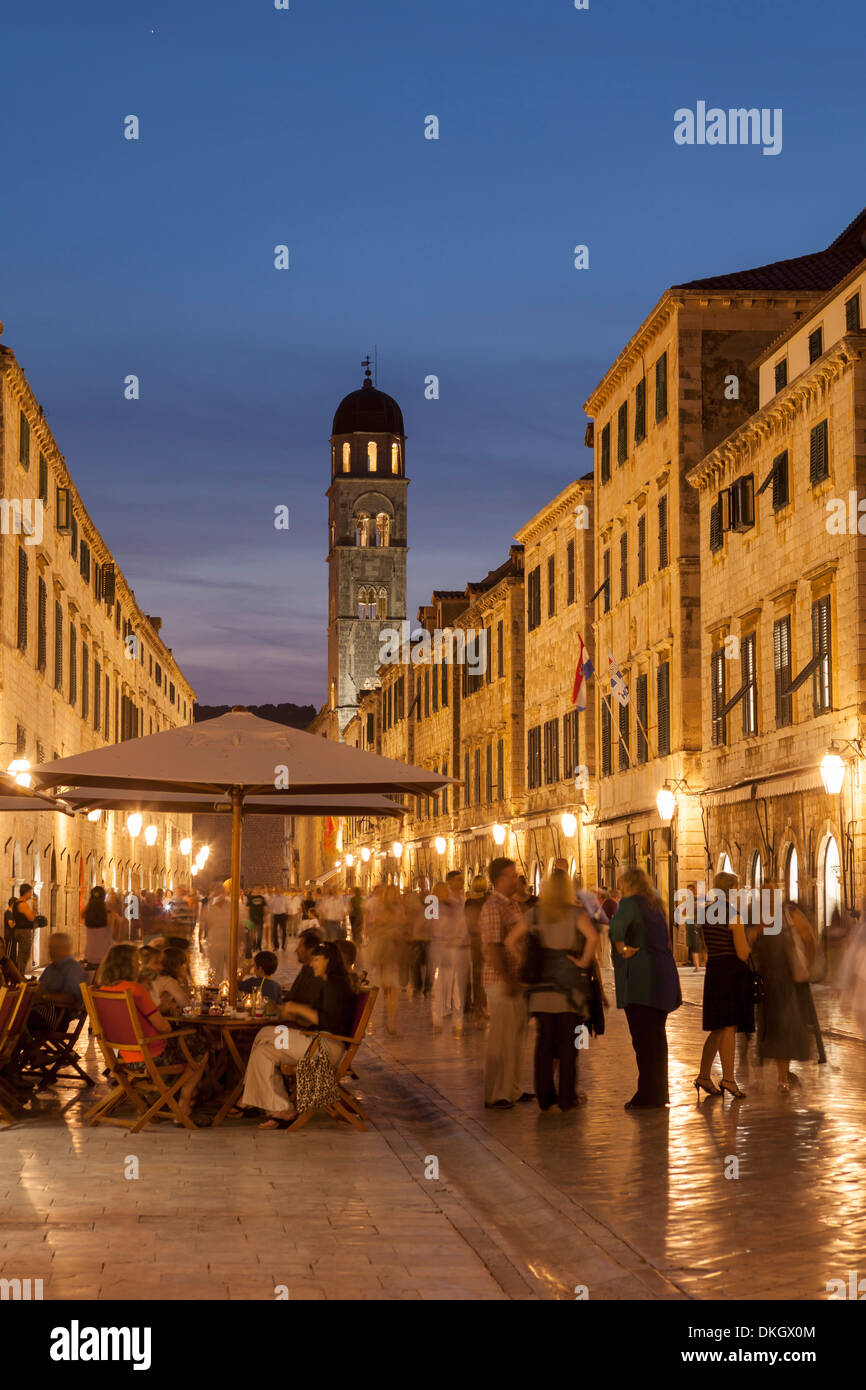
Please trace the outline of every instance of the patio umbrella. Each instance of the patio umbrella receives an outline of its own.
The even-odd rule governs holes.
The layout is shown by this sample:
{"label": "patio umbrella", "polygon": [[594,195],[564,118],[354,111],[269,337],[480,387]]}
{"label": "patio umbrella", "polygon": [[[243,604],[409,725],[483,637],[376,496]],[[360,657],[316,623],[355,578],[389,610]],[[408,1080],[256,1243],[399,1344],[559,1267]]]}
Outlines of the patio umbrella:
{"label": "patio umbrella", "polygon": [[[179,791],[161,792],[128,788],[73,787],[65,790],[64,799],[74,810],[89,811],[93,809],[185,814],[208,814],[231,813],[232,807],[231,796]],[[242,810],[248,814],[313,815],[365,815],[402,816],[408,813],[408,809],[382,795],[357,793],[308,795],[297,795],[290,790],[278,795],[245,797]]]}
{"label": "patio umbrella", "polygon": [[[230,798],[232,814],[231,960],[237,957],[242,820],[242,811],[246,798],[317,794],[406,792],[427,795],[452,782],[450,778],[261,718],[237,707],[228,714],[204,722],[122,742],[36,766],[32,775],[42,785],[130,789],[141,791],[201,793]],[[234,995],[236,980],[232,973],[231,986]]]}
{"label": "patio umbrella", "polygon": [[70,816],[74,816],[76,810],[63,799],[55,799],[30,792],[21,797],[4,794],[0,794],[0,812],[11,812],[55,811]]}

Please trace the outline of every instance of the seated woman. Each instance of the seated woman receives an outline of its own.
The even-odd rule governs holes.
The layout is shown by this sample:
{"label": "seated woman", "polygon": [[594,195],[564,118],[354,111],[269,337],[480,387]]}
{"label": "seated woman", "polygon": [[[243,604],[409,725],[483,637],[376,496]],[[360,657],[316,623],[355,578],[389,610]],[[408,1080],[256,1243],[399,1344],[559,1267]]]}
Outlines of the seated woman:
{"label": "seated woman", "polygon": [[[296,1118],[296,1111],[289,1099],[281,1069],[286,1064],[292,1070],[308,1050],[312,1040],[311,1031],[300,1031],[304,1027],[346,1037],[351,1036],[354,1027],[356,995],[346,970],[343,958],[336,942],[322,942],[314,948],[310,957],[310,965],[321,986],[315,1006],[292,1002],[282,1005],[282,1018],[298,1022],[299,1027],[286,1029],[285,1024],[262,1028],[257,1034],[246,1069],[244,1089],[239,1108],[231,1114],[240,1114],[244,1109],[253,1108],[264,1110],[268,1117],[259,1127],[263,1129],[285,1128]],[[333,1064],[337,1065],[347,1045],[325,1037],[324,1043]]]}
{"label": "seated woman", "polygon": [[[112,946],[97,972],[95,987],[118,992],[130,990],[140,1018],[142,1032],[145,1036],[170,1035],[172,1031],[171,1023],[157,1007],[147,986],[138,979],[141,968],[140,950],[132,943],[120,943]],[[149,1046],[149,1055],[164,1065],[187,1064],[180,1041],[169,1036]],[[119,1048],[120,1058],[129,1069],[140,1071],[147,1070],[140,1051],[136,1048]],[[198,1080],[197,1075],[181,1089],[178,1099],[180,1110],[188,1117]],[[195,1036],[185,1040],[192,1056],[203,1057],[207,1051],[206,1045]],[[175,1119],[174,1123],[179,1126],[182,1121]]]}
{"label": "seated woman", "polygon": [[139,948],[140,962],[140,968],[138,978],[138,982],[146,986],[155,1003],[159,1006],[160,1000],[159,994],[156,988],[156,980],[162,972],[163,946],[143,946]]}
{"label": "seated woman", "polygon": [[178,1018],[182,1016],[183,1010],[191,1005],[191,991],[188,973],[188,959],[185,950],[168,947],[162,954],[161,969],[157,972],[152,992],[162,1014],[168,1018]]}

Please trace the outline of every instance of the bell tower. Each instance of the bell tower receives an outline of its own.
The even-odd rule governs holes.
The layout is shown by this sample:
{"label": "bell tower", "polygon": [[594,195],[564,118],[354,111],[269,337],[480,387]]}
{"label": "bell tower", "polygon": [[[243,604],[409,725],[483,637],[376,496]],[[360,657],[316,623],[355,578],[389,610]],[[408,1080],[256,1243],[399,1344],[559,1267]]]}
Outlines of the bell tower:
{"label": "bell tower", "polygon": [[373,385],[369,356],[362,364],[365,370],[362,387],[343,398],[334,417],[331,440],[331,483],[327,494],[329,502],[329,550],[328,693],[330,707],[337,712],[340,734],[355,713],[362,694],[375,684],[382,629],[397,628],[406,618],[407,490],[403,417],[398,403]]}

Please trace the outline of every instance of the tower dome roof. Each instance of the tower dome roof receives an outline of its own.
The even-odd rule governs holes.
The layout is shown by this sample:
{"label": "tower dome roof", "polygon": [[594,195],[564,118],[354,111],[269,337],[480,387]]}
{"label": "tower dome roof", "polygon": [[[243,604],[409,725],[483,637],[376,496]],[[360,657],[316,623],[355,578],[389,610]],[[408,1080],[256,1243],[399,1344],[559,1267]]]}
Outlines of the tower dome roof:
{"label": "tower dome roof", "polygon": [[362,387],[346,396],[338,407],[333,420],[332,435],[343,435],[358,432],[373,434],[387,433],[403,436],[404,428],[402,413],[398,403],[390,396],[373,386],[369,368],[367,367]]}

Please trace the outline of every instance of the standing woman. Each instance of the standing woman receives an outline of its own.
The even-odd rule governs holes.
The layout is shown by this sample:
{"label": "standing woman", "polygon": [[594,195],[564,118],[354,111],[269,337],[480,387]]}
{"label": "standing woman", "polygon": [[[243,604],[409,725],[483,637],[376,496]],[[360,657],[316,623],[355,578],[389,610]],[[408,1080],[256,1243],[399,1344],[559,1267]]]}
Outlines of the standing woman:
{"label": "standing woman", "polygon": [[483,1027],[487,1020],[486,993],[482,982],[483,966],[483,955],[480,930],[480,919],[481,911],[489,895],[489,889],[486,877],[477,874],[473,879],[464,906],[464,912],[469,933],[471,968],[471,997],[467,1002],[467,1007],[471,1007],[471,1014],[477,1026]]}
{"label": "standing woman", "polygon": [[444,1018],[451,1016],[453,1032],[459,1036],[463,1030],[463,1012],[470,968],[469,949],[469,934],[462,903],[453,900],[447,883],[440,881],[432,889],[438,904],[438,913],[431,923],[430,962],[433,976],[432,1001],[433,1031],[441,1034]]}
{"label": "standing woman", "polygon": [[[722,872],[714,876],[714,896],[707,904],[703,929],[707,960],[703,997],[702,1026],[708,1035],[703,1048],[699,1073],[694,1082],[696,1091],[715,1095],[727,1091],[735,1100],[746,1097],[734,1078],[736,1033],[751,1034],[755,1029],[752,973],[747,963],[750,951],[745,927],[730,909],[729,891],[738,887],[738,879],[733,873]],[[710,1073],[717,1053],[720,1057],[722,1072],[721,1089],[715,1086]]]}
{"label": "standing woman", "polygon": [[[576,1093],[578,1050],[577,1030],[589,1017],[590,982],[588,973],[598,946],[599,936],[583,904],[578,902],[567,870],[554,869],[542,886],[538,902],[512,930],[505,942],[511,952],[528,931],[536,931],[541,951],[538,976],[529,987],[528,1007],[537,1024],[534,1069],[535,1091],[539,1107],[544,1112],[557,1103],[561,1111],[567,1111],[586,1098],[582,1092]],[[554,1062],[558,1064],[558,1080],[554,1082]]]}
{"label": "standing woman", "polygon": [[84,924],[86,929],[84,955],[85,969],[95,970],[107,955],[113,944],[113,932],[107,905],[105,888],[99,885],[93,887],[84,913]]}
{"label": "standing woman", "polygon": [[369,947],[367,957],[373,982],[383,990],[387,1033],[395,1035],[398,993],[401,987],[401,975],[407,951],[406,930],[407,924],[399,889],[393,885],[381,886],[381,893],[377,893],[378,909],[368,917]]}
{"label": "standing woman", "polygon": [[815,1053],[814,1008],[808,976],[815,961],[816,943],[811,924],[797,904],[787,901],[783,904],[783,923],[781,932],[773,934],[761,929],[752,947],[753,955],[762,978],[764,998],[759,1008],[758,1048],[761,1059],[772,1059],[776,1062],[779,1094],[788,1094],[792,1085],[801,1085],[798,1075],[790,1071],[790,1060],[810,1061]]}
{"label": "standing woman", "polygon": [[638,1089],[625,1105],[625,1109],[664,1108],[669,1102],[666,1026],[668,1014],[680,1006],[682,999],[678,974],[670,945],[668,926],[661,898],[645,871],[636,868],[625,871],[620,881],[620,900],[610,926],[615,976],[617,1006],[625,1010],[638,1067]]}

